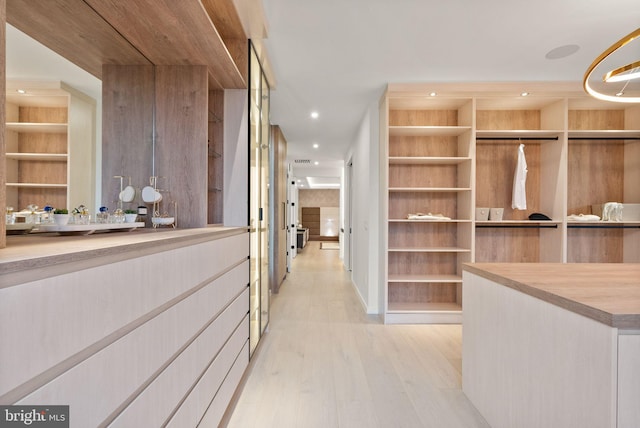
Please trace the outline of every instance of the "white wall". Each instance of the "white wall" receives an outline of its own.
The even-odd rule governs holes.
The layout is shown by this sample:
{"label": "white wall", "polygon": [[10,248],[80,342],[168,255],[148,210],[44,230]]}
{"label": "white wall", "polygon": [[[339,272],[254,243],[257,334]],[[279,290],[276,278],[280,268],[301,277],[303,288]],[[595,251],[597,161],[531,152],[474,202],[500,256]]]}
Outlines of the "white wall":
{"label": "white wall", "polygon": [[225,226],[248,226],[248,155],[248,120],[247,91],[243,89],[224,90],[224,147],[223,151],[224,161],[224,191],[223,195],[224,203],[224,215],[223,221]]}
{"label": "white wall", "polygon": [[363,304],[368,314],[379,314],[383,307],[381,301],[382,297],[380,251],[379,202],[379,134],[378,125],[379,117],[377,101],[371,104],[361,123],[356,138],[345,158],[353,161],[352,205],[353,209],[353,241],[352,245],[353,253],[352,279]]}

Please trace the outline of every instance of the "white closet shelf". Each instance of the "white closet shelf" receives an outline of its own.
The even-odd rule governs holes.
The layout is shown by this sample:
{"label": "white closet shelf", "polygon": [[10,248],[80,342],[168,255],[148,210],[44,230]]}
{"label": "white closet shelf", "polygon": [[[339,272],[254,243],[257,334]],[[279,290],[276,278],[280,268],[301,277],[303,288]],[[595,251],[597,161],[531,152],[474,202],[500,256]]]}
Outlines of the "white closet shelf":
{"label": "white closet shelf", "polygon": [[425,283],[462,283],[462,276],[454,275],[431,275],[409,274],[396,274],[394,275],[390,274],[388,278],[388,282],[404,283],[408,282]]}
{"label": "white closet shelf", "polygon": [[389,136],[459,136],[471,130],[471,127],[467,126],[389,126]]}
{"label": "white closet shelf", "polygon": [[463,163],[468,161],[472,161],[470,157],[389,157],[389,164],[414,164],[437,165],[455,165]]}

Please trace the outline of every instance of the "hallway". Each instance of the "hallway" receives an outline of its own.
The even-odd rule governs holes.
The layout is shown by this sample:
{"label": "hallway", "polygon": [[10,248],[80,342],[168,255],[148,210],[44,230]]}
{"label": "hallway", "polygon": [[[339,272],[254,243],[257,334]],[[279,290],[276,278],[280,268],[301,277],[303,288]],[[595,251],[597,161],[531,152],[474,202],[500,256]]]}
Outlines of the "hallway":
{"label": "hallway", "polygon": [[447,428],[489,426],[461,392],[461,325],[383,325],[377,316],[366,315],[336,250],[320,250],[320,242],[310,242],[294,261],[293,268],[277,295],[272,296],[270,327],[256,354],[242,393],[227,426],[235,428],[265,427],[294,428],[428,427]]}

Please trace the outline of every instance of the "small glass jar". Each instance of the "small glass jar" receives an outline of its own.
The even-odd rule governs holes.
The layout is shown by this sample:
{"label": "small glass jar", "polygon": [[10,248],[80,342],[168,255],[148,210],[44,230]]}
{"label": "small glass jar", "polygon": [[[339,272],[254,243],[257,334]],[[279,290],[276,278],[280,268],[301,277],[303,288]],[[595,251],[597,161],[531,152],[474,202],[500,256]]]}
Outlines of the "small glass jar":
{"label": "small glass jar", "polygon": [[11,224],[15,224],[15,215],[13,207],[8,206],[7,208],[6,206],[6,223],[7,225]]}
{"label": "small glass jar", "polygon": [[112,222],[118,224],[124,223],[125,219],[124,211],[121,209],[116,209],[111,217]]}
{"label": "small glass jar", "polygon": [[102,224],[110,223],[109,222],[109,215],[108,208],[104,206],[103,206],[99,208],[99,212],[96,215],[96,222]]}
{"label": "small glass jar", "polygon": [[54,208],[50,205],[46,205],[44,208],[44,212],[41,216],[41,224],[52,224],[54,223],[53,216],[53,212]]}

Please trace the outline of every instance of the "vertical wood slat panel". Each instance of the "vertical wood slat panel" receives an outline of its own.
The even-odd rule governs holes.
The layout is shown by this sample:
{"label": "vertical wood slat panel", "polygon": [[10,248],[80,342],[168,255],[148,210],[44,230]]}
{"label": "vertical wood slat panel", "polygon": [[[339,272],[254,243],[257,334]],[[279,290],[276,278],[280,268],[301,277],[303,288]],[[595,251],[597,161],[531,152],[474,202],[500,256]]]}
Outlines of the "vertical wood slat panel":
{"label": "vertical wood slat panel", "polygon": [[161,210],[173,214],[173,207],[169,203],[176,202],[178,207],[178,227],[204,227],[207,223],[207,178],[208,94],[207,66],[157,66],[156,71],[156,130],[157,134],[155,155],[156,163],[156,175],[160,177],[158,187],[165,188],[169,191],[164,193]]}
{"label": "vertical wood slat panel", "polygon": [[[116,206],[120,189],[118,180],[112,178],[116,175],[130,176],[134,187],[140,188],[149,184],[149,178],[152,174],[152,127],[154,70],[152,66],[128,66],[106,65],[103,68],[102,95],[103,121],[102,153],[102,204],[113,210]],[[141,199],[137,199],[130,205],[137,206]]]}

